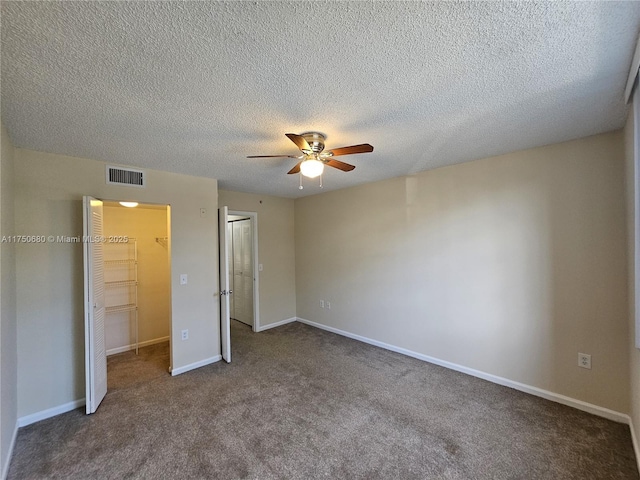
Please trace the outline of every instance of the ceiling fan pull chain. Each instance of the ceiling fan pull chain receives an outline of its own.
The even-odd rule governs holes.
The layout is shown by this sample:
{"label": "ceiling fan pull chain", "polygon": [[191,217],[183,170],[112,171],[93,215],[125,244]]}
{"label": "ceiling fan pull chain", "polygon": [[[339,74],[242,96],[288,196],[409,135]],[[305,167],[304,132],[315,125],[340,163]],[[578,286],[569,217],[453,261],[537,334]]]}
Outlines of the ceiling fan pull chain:
{"label": "ceiling fan pull chain", "polygon": [[301,171],[299,177],[300,177],[300,181],[299,190],[302,190],[304,188],[303,185],[303,176]]}
{"label": "ceiling fan pull chain", "polygon": [[319,188],[323,188],[323,183],[322,178],[323,180],[323,174],[320,174],[320,179]]}

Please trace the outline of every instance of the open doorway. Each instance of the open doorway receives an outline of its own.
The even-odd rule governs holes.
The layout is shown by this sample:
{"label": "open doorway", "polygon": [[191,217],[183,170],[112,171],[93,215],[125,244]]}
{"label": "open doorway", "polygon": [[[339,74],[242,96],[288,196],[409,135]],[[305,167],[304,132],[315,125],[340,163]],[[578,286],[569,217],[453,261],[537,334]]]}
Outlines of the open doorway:
{"label": "open doorway", "polygon": [[228,250],[229,260],[229,274],[230,286],[233,293],[230,297],[230,318],[253,328],[254,322],[253,313],[254,309],[253,300],[253,281],[254,277],[253,266],[252,235],[251,220],[248,216],[228,214],[228,232],[229,246]]}
{"label": "open doorway", "polygon": [[[230,211],[227,206],[221,206],[219,210],[219,228],[220,308],[220,332],[222,357],[226,362],[231,363],[231,333],[232,325],[236,328],[240,326],[245,329],[250,329],[255,332],[260,331],[259,304],[259,279],[258,272],[262,269],[258,262],[258,249],[257,212]],[[232,319],[239,316],[242,321]]]}
{"label": "open doorway", "polygon": [[259,331],[258,292],[259,285],[258,278],[259,265],[257,260],[258,252],[257,229],[257,213],[229,210],[227,232],[229,267],[229,280],[230,288],[233,292],[229,299],[230,318],[248,326],[254,331]]}
{"label": "open doorway", "polygon": [[107,359],[107,393],[114,392],[169,373],[170,365],[171,295],[169,249],[168,205],[138,204],[134,207],[112,201],[105,201],[103,208],[104,232],[105,241],[104,246],[105,344]]}

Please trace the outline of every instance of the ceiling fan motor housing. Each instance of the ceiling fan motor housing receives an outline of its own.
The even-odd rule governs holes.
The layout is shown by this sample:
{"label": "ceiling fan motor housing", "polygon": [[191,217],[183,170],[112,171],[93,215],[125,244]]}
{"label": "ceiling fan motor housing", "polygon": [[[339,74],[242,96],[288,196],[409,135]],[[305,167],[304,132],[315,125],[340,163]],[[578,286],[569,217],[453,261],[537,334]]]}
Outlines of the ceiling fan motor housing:
{"label": "ceiling fan motor housing", "polygon": [[326,137],[324,134],[317,132],[307,132],[300,134],[307,142],[311,148],[311,151],[307,153],[312,153],[319,154],[324,150]]}

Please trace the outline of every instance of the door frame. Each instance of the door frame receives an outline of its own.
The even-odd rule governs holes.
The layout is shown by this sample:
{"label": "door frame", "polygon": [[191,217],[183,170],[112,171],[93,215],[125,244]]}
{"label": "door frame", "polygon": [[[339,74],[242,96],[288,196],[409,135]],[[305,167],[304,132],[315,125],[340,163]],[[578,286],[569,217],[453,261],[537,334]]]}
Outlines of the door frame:
{"label": "door frame", "polygon": [[249,217],[252,234],[252,246],[253,286],[253,325],[252,329],[255,333],[260,331],[259,298],[259,278],[258,239],[258,212],[253,212],[229,209],[227,214]]}
{"label": "door frame", "polygon": [[[173,347],[176,343],[173,337],[173,305],[172,307],[174,291],[172,283],[173,276],[172,269],[172,207],[170,203],[155,202],[140,200],[135,200],[141,205],[148,205],[152,206],[165,207],[166,216],[167,238],[167,255],[168,271],[169,299],[169,308],[168,312],[169,316],[169,363],[168,372],[171,373],[173,368],[173,355],[174,357]],[[104,203],[118,203],[122,201],[127,201],[127,196],[124,200],[120,199],[104,198],[99,199]]]}
{"label": "door frame", "polygon": [[230,296],[232,293],[230,286],[229,255],[230,239],[228,224],[228,206],[218,206],[218,245],[219,267],[219,280],[220,310],[219,314],[220,322],[220,347],[222,359],[227,363],[231,363],[230,311]]}
{"label": "door frame", "polygon": [[[172,236],[172,208],[170,203],[161,203],[145,201],[139,201],[140,204],[166,206],[167,238],[167,257],[169,274],[168,276],[170,292],[169,301],[169,343],[169,368],[168,370],[171,374],[173,367],[173,348],[174,344],[173,333],[173,323],[172,318],[173,312],[172,303],[173,299],[172,274],[172,252],[171,248]],[[90,407],[90,403],[88,399],[90,385],[95,374],[85,358],[85,388],[87,395],[85,402],[88,411]],[[85,206],[85,198],[94,198],[103,203],[108,202],[112,203],[114,202],[127,201],[127,197],[123,200],[108,198],[96,197],[85,195],[83,198],[83,234],[87,227],[87,212]],[[85,309],[88,308],[87,299],[92,292],[92,286],[88,284],[89,278],[85,260],[83,269],[84,285]],[[85,312],[85,351],[88,347],[87,316]],[[87,247],[86,241],[83,250],[83,256],[86,256],[85,250]]]}

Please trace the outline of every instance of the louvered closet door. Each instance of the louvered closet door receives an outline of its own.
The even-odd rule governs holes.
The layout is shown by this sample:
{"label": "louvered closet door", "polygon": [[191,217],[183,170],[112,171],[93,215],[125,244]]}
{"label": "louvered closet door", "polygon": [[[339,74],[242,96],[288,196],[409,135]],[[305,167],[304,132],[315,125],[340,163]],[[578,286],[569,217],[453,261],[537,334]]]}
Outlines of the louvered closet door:
{"label": "louvered closet door", "polygon": [[86,383],[86,414],[95,413],[107,391],[107,370],[105,336],[104,259],[103,244],[100,240],[103,236],[103,205],[102,201],[89,197],[83,197],[83,221],[84,244],[83,242],[85,281],[85,361]]}

